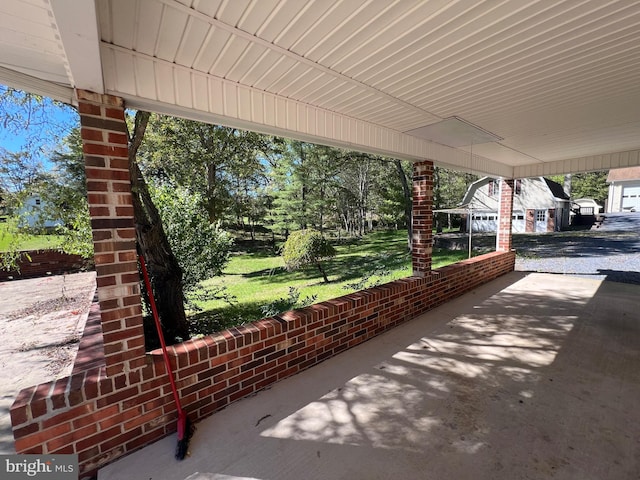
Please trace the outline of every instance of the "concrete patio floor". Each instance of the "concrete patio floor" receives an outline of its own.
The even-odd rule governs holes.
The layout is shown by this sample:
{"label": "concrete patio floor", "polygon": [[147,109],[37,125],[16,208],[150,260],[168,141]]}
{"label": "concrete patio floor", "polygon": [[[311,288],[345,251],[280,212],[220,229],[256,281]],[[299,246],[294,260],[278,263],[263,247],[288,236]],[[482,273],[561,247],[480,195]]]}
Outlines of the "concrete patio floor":
{"label": "concrete patio floor", "polygon": [[379,337],[237,403],[197,424],[188,458],[181,462],[174,460],[175,434],[102,468],[98,479],[280,480],[343,479],[640,479],[640,286],[560,275],[513,272]]}

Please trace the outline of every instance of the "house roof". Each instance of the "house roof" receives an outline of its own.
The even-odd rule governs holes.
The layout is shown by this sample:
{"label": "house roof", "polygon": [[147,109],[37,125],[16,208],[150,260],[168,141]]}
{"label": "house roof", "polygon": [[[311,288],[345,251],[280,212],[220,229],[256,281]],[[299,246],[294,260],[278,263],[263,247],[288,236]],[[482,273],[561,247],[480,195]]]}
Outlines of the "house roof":
{"label": "house roof", "polygon": [[[470,184],[463,198],[462,203],[465,206],[471,203],[478,189],[495,179],[488,177],[483,177]],[[558,199],[569,200],[570,198],[564,191],[563,186],[553,181],[543,177],[539,177],[539,180],[543,182],[547,187],[549,191],[553,196],[553,197]]]}
{"label": "house roof", "polygon": [[607,178],[607,182],[610,183],[618,181],[625,181],[640,180],[640,166],[638,167],[634,167],[615,169],[610,170]]}
{"label": "house roof", "polygon": [[542,179],[546,184],[550,191],[554,197],[560,199],[569,200],[570,198],[564,190],[563,186],[556,182],[543,177]]}
{"label": "house roof", "polygon": [[74,88],[121,96],[131,107],[412,160],[432,159],[439,165],[490,175],[519,178],[640,165],[640,62],[640,3],[626,0],[592,0],[576,1],[521,0],[512,2],[340,0],[233,0],[3,0],[0,4],[0,83],[74,103]]}

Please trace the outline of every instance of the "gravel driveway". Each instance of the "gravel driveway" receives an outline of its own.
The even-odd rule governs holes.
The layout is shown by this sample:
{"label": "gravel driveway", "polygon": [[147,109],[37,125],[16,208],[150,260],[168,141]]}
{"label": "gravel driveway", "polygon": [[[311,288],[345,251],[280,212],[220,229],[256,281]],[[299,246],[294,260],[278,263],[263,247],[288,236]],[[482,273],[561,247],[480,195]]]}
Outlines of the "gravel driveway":
{"label": "gravel driveway", "polygon": [[516,270],[576,275],[591,278],[634,284],[640,284],[640,213],[627,213],[623,214],[608,214],[600,226],[591,230],[538,235],[514,235],[514,244],[517,251]]}

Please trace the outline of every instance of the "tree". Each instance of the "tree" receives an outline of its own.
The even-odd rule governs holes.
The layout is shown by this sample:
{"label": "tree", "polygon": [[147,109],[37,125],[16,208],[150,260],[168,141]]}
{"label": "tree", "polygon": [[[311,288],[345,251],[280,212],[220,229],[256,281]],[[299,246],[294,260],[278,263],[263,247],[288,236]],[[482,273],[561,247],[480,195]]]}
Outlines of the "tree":
{"label": "tree", "polygon": [[151,196],[160,214],[168,240],[183,272],[183,284],[186,294],[193,293],[201,281],[221,274],[222,270],[228,261],[229,251],[232,244],[232,239],[229,234],[220,229],[219,225],[210,223],[203,205],[203,200],[200,194],[190,192],[184,187],[174,187],[167,184],[162,184],[157,186],[149,185]]}
{"label": "tree", "polygon": [[305,229],[292,232],[285,243],[282,254],[287,270],[294,270],[307,265],[315,265],[322,275],[325,283],[329,283],[328,277],[322,265],[322,261],[336,256],[336,252],[332,245],[328,243],[318,231],[311,229]]}
{"label": "tree", "polygon": [[169,179],[173,185],[185,187],[190,191],[201,195],[211,223],[215,223],[229,216],[241,224],[249,206],[243,197],[246,191],[256,191],[259,185],[264,183],[264,164],[261,160],[262,152],[270,149],[270,137],[262,134],[172,117],[153,115],[149,123],[149,130],[145,137],[145,143],[140,150],[140,163],[150,177]]}
{"label": "tree", "polygon": [[172,250],[171,245],[164,230],[160,214],[151,197],[147,183],[137,162],[137,153],[142,143],[149,119],[150,113],[139,111],[135,114],[133,130],[129,135],[129,164],[137,243],[141,253],[144,257],[150,274],[153,293],[165,336],[168,342],[177,342],[185,340],[190,337],[184,306],[183,273],[178,261]]}
{"label": "tree", "polygon": [[608,171],[601,171],[599,172],[591,172],[576,174],[572,175],[571,188],[571,198],[593,198],[599,205],[605,205],[608,194],[608,186],[606,182]]}
{"label": "tree", "polygon": [[92,258],[94,251],[91,225],[87,197],[85,166],[82,148],[82,141],[79,127],[75,127],[63,140],[50,159],[54,167],[52,172],[43,183],[40,189],[40,195],[45,201],[45,214],[47,218],[60,220],[61,224],[56,227],[56,233],[63,236],[62,248],[65,252],[80,255],[86,259]]}
{"label": "tree", "polygon": [[[50,176],[43,162],[43,157],[58,140],[63,135],[68,132],[71,125],[77,124],[77,114],[72,107],[42,97],[0,85],[0,115],[3,127],[0,131],[0,140],[15,145],[15,138],[22,139],[17,151],[10,151],[0,147],[0,192],[2,192],[1,207],[3,214],[8,215],[19,211],[23,201],[30,194],[38,194],[47,190],[41,187],[51,180]],[[24,233],[16,216],[8,219],[6,224],[9,228],[14,239],[7,252],[0,254],[0,262],[3,268],[11,269],[16,268],[23,254],[18,251],[20,238]]]}
{"label": "tree", "polygon": [[70,105],[55,101],[43,96],[0,85],[0,116],[2,120],[3,134],[8,135],[19,135],[24,144],[20,146],[20,150],[32,152],[36,156],[46,153],[49,147],[56,144],[58,140],[68,133],[78,123],[78,117],[75,108]]}
{"label": "tree", "polygon": [[270,215],[270,220],[274,228],[279,229],[287,238],[290,230],[303,229],[314,223],[310,213],[309,196],[311,185],[309,158],[308,154],[312,146],[303,142],[291,140],[285,140],[278,162],[270,172],[270,191],[272,198],[272,209]]}
{"label": "tree", "polygon": [[42,161],[25,151],[16,152],[12,152],[0,147],[0,189],[4,192],[9,204],[13,201],[15,207],[19,206],[19,200],[20,196],[27,193],[46,178],[46,174],[45,169]]}
{"label": "tree", "polygon": [[[478,179],[476,175],[448,169],[436,166],[434,169],[434,198],[433,205],[434,209],[448,208],[460,205],[470,184]],[[434,226],[442,226],[444,213],[434,214]],[[452,228],[450,215],[447,215],[448,228]]]}

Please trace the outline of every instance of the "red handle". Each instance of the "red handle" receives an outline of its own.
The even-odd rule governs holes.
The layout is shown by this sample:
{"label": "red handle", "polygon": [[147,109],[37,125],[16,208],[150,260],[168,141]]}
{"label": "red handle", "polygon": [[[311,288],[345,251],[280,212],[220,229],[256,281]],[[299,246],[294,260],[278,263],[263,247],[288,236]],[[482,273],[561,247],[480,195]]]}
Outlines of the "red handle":
{"label": "red handle", "polygon": [[180,402],[176,385],[171,367],[170,361],[159,318],[151,285],[145,261],[143,256],[139,254],[139,259],[152,311],[153,316],[162,348],[163,355],[176,405],[179,417],[185,416],[184,415]]}

